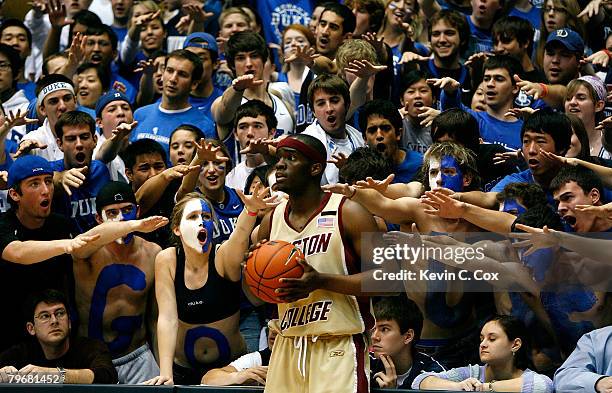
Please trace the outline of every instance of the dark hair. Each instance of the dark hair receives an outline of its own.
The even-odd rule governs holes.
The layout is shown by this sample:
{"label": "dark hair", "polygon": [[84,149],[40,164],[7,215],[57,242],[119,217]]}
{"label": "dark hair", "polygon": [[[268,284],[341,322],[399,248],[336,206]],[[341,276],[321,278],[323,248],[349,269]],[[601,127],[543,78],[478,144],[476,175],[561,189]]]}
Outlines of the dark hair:
{"label": "dark hair", "polygon": [[248,176],[245,182],[244,193],[249,195],[249,190],[253,182],[257,178],[259,178],[264,186],[267,187],[269,186],[267,175],[268,170],[273,166],[269,165],[263,165],[265,166],[260,166],[253,169],[251,173]]}
{"label": "dark hair", "polygon": [[338,15],[343,19],[342,26],[342,34],[352,33],[355,29],[356,25],[356,18],[351,9],[344,5],[334,2],[329,2],[324,4],[325,9],[321,12],[321,16],[327,11],[333,12]]}
{"label": "dark hair", "polygon": [[384,3],[380,0],[346,0],[344,3],[347,7],[352,8],[357,5],[363,7],[369,15],[369,30],[375,32],[379,30],[382,24],[384,17],[385,12]]}
{"label": "dark hair", "polygon": [[357,148],[354,152],[350,154],[345,164],[340,168],[339,175],[341,183],[353,184],[360,180],[365,180],[368,176],[376,180],[383,180],[391,174],[394,170],[392,162],[386,158],[383,154],[374,148],[366,146]]}
{"label": "dark hair", "polygon": [[278,124],[278,121],[275,114],[273,109],[262,101],[256,99],[252,99],[239,106],[237,110],[235,115],[234,128],[237,128],[238,122],[244,117],[251,117],[255,118],[260,115],[264,116],[269,131],[276,128]]}
{"label": "dark hair", "polygon": [[571,124],[568,118],[564,115],[560,113],[554,112],[550,109],[541,109],[529,116],[524,122],[522,126],[520,136],[522,141],[525,131],[530,131],[538,133],[549,134],[552,138],[555,144],[555,153],[563,156],[569,148],[571,143],[571,137],[572,133],[571,128]]}
{"label": "dark hair", "polygon": [[10,19],[5,19],[0,26],[0,36],[1,36],[4,30],[9,27],[17,27],[21,28],[25,31],[27,40],[30,47],[31,49],[32,45],[32,34],[30,30],[24,23],[24,22],[19,19],[13,18],[8,18]]}
{"label": "dark hair", "polygon": [[598,190],[603,199],[603,194],[602,194],[604,187],[600,178],[590,169],[580,166],[564,166],[553,179],[550,184],[550,189],[553,193],[558,191],[561,187],[570,182],[576,182],[585,194],[588,194],[594,188]]}
{"label": "dark hair", "polygon": [[377,115],[385,119],[389,120],[392,125],[395,129],[395,134],[397,135],[403,133],[403,122],[401,116],[393,103],[387,100],[380,99],[376,99],[366,103],[359,112],[359,126],[362,134],[365,138],[368,120],[370,116]]}
{"label": "dark hair", "polygon": [[[50,74],[43,77],[37,81],[35,94],[36,94],[37,98],[39,94],[45,87],[54,83],[60,82],[69,83],[74,89],[74,84],[71,79],[61,74]],[[43,103],[37,103],[40,107]]]}
{"label": "dark hair", "polygon": [[328,74],[320,74],[311,82],[308,88],[307,97],[308,102],[311,108],[314,112],[314,93],[319,89],[331,94],[341,94],[344,99],[344,103],[347,110],[350,106],[350,93],[348,84],[345,80],[336,75]]}
{"label": "dark hair", "polygon": [[14,89],[17,85],[17,78],[20,71],[23,65],[19,55],[19,52],[11,46],[4,44],[0,44],[0,53],[4,54],[7,58],[9,60],[13,78],[12,85]]}
{"label": "dark hair", "polygon": [[[587,132],[583,122],[579,117],[575,115],[570,113],[566,113],[565,115],[569,120],[571,125],[572,133],[575,134],[581,146],[580,151],[576,158],[585,160],[589,160],[591,156],[590,151],[590,144]],[[570,143],[571,145],[571,138]]]}
{"label": "dark hair", "polygon": [[468,48],[471,34],[469,25],[465,15],[455,10],[448,9],[444,9],[435,13],[430,19],[428,25],[428,37],[431,42],[432,26],[442,20],[443,20],[449,25],[457,30],[460,38],[460,54],[463,54]]}
{"label": "dark hair", "polygon": [[376,321],[383,320],[393,320],[399,325],[401,335],[407,333],[409,329],[413,329],[414,333],[414,337],[411,347],[412,354],[416,353],[415,343],[420,339],[423,326],[423,317],[422,313],[416,304],[403,293],[397,296],[389,296],[381,297],[373,306]]}
{"label": "dark hair", "polygon": [[158,57],[165,57],[168,55],[167,52],[162,49],[159,49],[154,51],[149,55],[148,59],[152,59],[153,60],[157,58]]}
{"label": "dark hair", "polygon": [[181,130],[186,131],[192,132],[195,136],[196,143],[200,141],[200,139],[206,138],[206,137],[203,131],[199,128],[195,126],[188,124],[181,124],[171,132],[169,139],[169,144],[171,144],[172,140],[173,137],[176,132]]}
{"label": "dark hair", "polygon": [[90,36],[98,36],[102,35],[107,34],[111,42],[113,52],[117,51],[118,42],[118,38],[114,30],[109,26],[105,24],[101,24],[97,25],[89,26],[88,27],[85,34],[89,37]]}
{"label": "dark hair", "polygon": [[[400,91],[402,95],[409,88],[415,84],[422,80],[426,80],[431,77],[428,72],[419,70],[412,70],[408,72],[401,75],[400,84]],[[435,95],[433,89],[430,84],[426,85],[432,90],[432,97],[434,98],[439,95],[437,91]]]}
{"label": "dark hair", "polygon": [[520,17],[514,16],[505,16],[496,21],[493,25],[492,32],[493,42],[502,41],[500,42],[507,43],[515,39],[516,39],[521,46],[527,44],[528,44],[526,51],[527,55],[531,55],[533,48],[533,44],[534,30],[530,22]]}
{"label": "dark hair", "polygon": [[125,168],[132,171],[138,157],[138,156],[148,154],[159,154],[163,162],[167,163],[167,157],[166,152],[162,145],[151,139],[145,138],[136,141],[128,145],[121,156],[125,164]]}
{"label": "dark hair", "polygon": [[506,69],[509,75],[512,85],[516,85],[516,82],[514,78],[515,74],[519,75],[523,74],[521,63],[516,59],[508,55],[498,55],[494,56],[488,57],[483,66],[483,70],[489,70],[502,68]]}
{"label": "dark hair", "polygon": [[42,76],[46,76],[50,75],[48,67],[48,63],[52,60],[61,57],[67,60],[68,60],[68,53],[66,52],[58,52],[60,53],[56,53],[49,56],[43,60],[42,69]]}
{"label": "dark hair", "polygon": [[74,110],[62,114],[57,121],[55,125],[55,133],[57,137],[61,140],[63,137],[64,127],[69,126],[79,126],[86,125],[89,129],[93,137],[95,134],[96,127],[94,119],[88,114],[82,111]]}
{"label": "dark hair", "polygon": [[524,370],[530,367],[531,363],[529,359],[529,354],[530,354],[527,328],[525,326],[522,320],[514,316],[508,315],[494,315],[486,321],[484,325],[490,322],[496,322],[500,325],[510,341],[512,341],[518,338],[521,339],[521,346],[514,355],[513,360],[515,367],[519,369]]}
{"label": "dark hair", "polygon": [[455,142],[478,154],[480,141],[479,126],[477,120],[468,112],[458,108],[453,108],[444,111],[437,116],[433,121],[431,127],[431,134],[433,142],[437,142],[441,138],[446,135]]}
{"label": "dark hair", "polygon": [[231,35],[226,45],[226,59],[231,70],[235,72],[235,58],[239,52],[256,52],[261,58],[264,65],[270,55],[267,47],[266,42],[262,36],[256,33],[249,31],[242,31]]}
{"label": "dark hair", "polygon": [[76,70],[75,75],[78,75],[90,69],[94,69],[101,83],[102,87],[102,92],[104,93],[110,89],[111,82],[111,78],[110,69],[104,67],[100,64],[95,64],[90,62],[86,62],[79,65]]}
{"label": "dark hair", "polygon": [[521,204],[525,206],[526,209],[541,205],[547,205],[548,203],[546,195],[540,185],[520,182],[518,183],[510,183],[505,186],[503,190],[496,195],[497,202],[502,202],[508,199],[520,199]]}
{"label": "dark hair", "polygon": [[34,322],[34,313],[36,308],[38,304],[42,303],[51,304],[63,304],[66,308],[68,312],[69,303],[66,296],[61,292],[57,290],[53,289],[45,289],[45,290],[34,293],[29,296],[24,303],[23,312],[24,319],[28,322]]}
{"label": "dark hair", "polygon": [[564,229],[560,216],[549,204],[539,205],[539,204],[527,209],[524,213],[520,214],[512,225],[512,232],[515,232],[515,225],[518,223],[537,228],[542,228],[546,226],[551,229],[556,230],[563,231]]}
{"label": "dark hair", "polygon": [[166,67],[170,58],[173,58],[189,60],[193,64],[193,69],[191,75],[191,81],[198,81],[202,78],[203,70],[203,65],[201,59],[197,55],[190,51],[183,49],[180,49],[173,51],[166,56],[165,63]]}
{"label": "dark hair", "polygon": [[81,24],[88,27],[88,29],[95,26],[103,24],[98,15],[88,10],[84,10],[77,11],[72,17],[73,22],[69,26],[69,44],[72,40],[73,36],[73,29],[76,24]]}

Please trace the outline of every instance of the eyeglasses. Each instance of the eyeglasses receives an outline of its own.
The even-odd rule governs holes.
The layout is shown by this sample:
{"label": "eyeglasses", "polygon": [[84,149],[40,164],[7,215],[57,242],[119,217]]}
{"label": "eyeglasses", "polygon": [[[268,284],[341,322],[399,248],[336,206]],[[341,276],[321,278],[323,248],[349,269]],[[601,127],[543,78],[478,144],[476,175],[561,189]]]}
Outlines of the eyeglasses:
{"label": "eyeglasses", "polygon": [[42,312],[37,316],[34,317],[40,321],[40,322],[44,324],[49,323],[50,320],[52,315],[55,316],[56,320],[62,320],[66,318],[67,317],[67,313],[66,309],[62,308],[57,310],[52,314],[51,314],[47,312]]}
{"label": "eyeglasses", "polygon": [[11,68],[11,64],[6,62],[0,62],[0,71],[6,71],[10,69]]}

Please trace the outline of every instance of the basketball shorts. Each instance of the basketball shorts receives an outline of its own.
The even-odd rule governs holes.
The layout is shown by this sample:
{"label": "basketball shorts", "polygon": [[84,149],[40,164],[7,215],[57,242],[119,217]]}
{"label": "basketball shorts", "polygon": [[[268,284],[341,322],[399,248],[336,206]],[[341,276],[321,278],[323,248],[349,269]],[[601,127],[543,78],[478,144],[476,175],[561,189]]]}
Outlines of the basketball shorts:
{"label": "basketball shorts", "polygon": [[266,380],[265,393],[367,393],[369,388],[369,380],[370,368],[365,335],[359,334],[351,336],[299,337],[284,337],[279,334],[276,338],[274,343]]}

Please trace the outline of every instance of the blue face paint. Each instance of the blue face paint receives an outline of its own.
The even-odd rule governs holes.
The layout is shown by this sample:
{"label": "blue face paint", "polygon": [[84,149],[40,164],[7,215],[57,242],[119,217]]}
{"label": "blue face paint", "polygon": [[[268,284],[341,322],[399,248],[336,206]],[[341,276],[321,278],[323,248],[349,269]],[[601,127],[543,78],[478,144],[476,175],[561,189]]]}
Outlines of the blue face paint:
{"label": "blue face paint", "polygon": [[[441,172],[442,186],[456,192],[459,192],[463,190],[463,174],[458,163],[457,162],[454,157],[448,156],[443,156],[441,162],[441,166],[440,170]],[[454,168],[456,172],[453,176],[445,174],[445,168]]]}
{"label": "blue face paint", "polygon": [[532,269],[532,275],[536,282],[542,282],[545,278],[546,274],[553,262],[555,257],[555,251],[551,248],[543,248],[545,249],[540,249],[529,255],[525,256],[523,250],[519,250],[519,256],[523,264],[528,267]]}
{"label": "blue face paint", "polygon": [[211,219],[206,219],[202,217],[204,229],[205,229],[207,234],[205,244],[201,247],[204,253],[209,251],[212,240],[214,229],[214,225],[213,214],[209,206],[205,201],[201,200],[200,202],[202,207],[202,213],[208,213]]}
{"label": "blue face paint", "polygon": [[[137,216],[137,207],[133,206],[132,210],[128,213],[124,214],[125,213],[122,213],[123,219],[122,217],[122,221],[125,221],[136,220]],[[134,235],[133,233],[130,233],[126,236],[125,236],[123,240],[125,245],[130,244],[130,243],[133,239]]]}
{"label": "blue face paint", "polygon": [[506,212],[517,216],[526,212],[526,208],[522,206],[514,199],[511,198],[509,199],[504,200],[503,205],[503,212]]}

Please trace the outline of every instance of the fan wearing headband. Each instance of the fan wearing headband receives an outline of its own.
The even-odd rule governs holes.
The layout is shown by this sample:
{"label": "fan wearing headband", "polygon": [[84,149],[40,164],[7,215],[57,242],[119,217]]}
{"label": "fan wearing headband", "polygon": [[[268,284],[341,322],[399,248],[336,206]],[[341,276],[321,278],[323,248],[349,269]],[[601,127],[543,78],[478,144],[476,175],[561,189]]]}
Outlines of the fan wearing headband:
{"label": "fan wearing headband", "polygon": [[[278,189],[290,196],[264,218],[258,233],[258,239],[283,240],[295,244],[303,250],[306,260],[301,262],[305,271],[300,279],[283,279],[289,287],[277,290],[278,297],[285,302],[278,305],[279,320],[270,323],[270,328],[278,332],[267,375],[266,391],[328,391],[330,381],[335,381],[334,392],[345,392],[366,392],[368,388],[369,363],[365,333],[373,327],[369,298],[362,296],[361,284],[367,273],[360,271],[361,245],[361,233],[378,231],[373,217],[360,205],[340,195],[323,192],[319,185],[326,166],[327,154],[325,146],[315,137],[301,134],[286,137],[277,146],[276,178]],[[330,350],[343,356],[330,356]]]}

